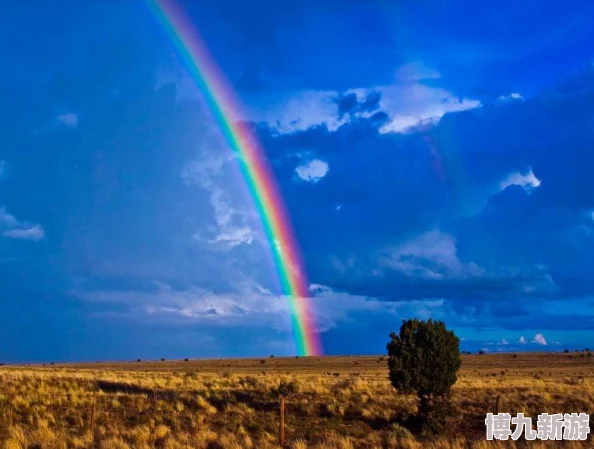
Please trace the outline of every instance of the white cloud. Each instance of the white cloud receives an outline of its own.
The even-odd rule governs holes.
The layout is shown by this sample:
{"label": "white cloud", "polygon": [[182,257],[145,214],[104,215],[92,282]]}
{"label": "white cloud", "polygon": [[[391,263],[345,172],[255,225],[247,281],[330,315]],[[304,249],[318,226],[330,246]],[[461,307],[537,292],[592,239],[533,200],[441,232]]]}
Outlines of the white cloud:
{"label": "white cloud", "polygon": [[1,225],[12,228],[18,226],[19,224],[18,220],[12,215],[6,212],[6,210],[4,207],[0,207],[0,225]]}
{"label": "white cloud", "polygon": [[438,230],[426,232],[398,246],[386,249],[380,260],[381,266],[399,271],[406,275],[430,279],[439,279],[455,277],[469,277],[482,275],[485,271],[474,263],[465,264],[460,261],[457,254],[457,244],[455,238],[450,234],[444,233]]}
{"label": "white cloud", "polygon": [[254,215],[238,205],[234,198],[227,178],[224,176],[229,164],[238,163],[234,158],[221,156],[206,151],[200,159],[190,162],[184,167],[181,176],[188,185],[196,185],[208,192],[211,205],[214,211],[215,227],[209,234],[214,234],[214,237],[204,237],[200,232],[194,235],[195,239],[217,245],[223,248],[230,249],[239,245],[252,243],[257,234],[250,222],[249,215]]}
{"label": "white cloud", "polygon": [[415,82],[427,80],[437,79],[441,78],[441,73],[435,69],[425,66],[421,61],[416,61],[404,65],[399,68],[396,73],[396,80],[404,83],[411,82]]}
{"label": "white cloud", "polygon": [[[420,125],[436,124],[446,113],[476,108],[481,105],[480,101],[469,98],[461,98],[444,88],[427,86],[423,81],[440,78],[439,72],[418,62],[413,62],[402,66],[395,71],[394,83],[363,88],[354,87],[343,93],[356,94],[359,101],[364,101],[373,91],[381,94],[380,108],[390,116],[389,122],[380,129],[384,133],[400,133],[409,131]],[[348,114],[338,120],[337,112],[338,108],[335,99],[340,92],[325,90],[292,90],[271,92],[267,97],[259,93],[257,97],[245,97],[249,106],[247,115],[250,119],[267,123],[281,133],[287,133],[304,130],[317,125],[325,125],[330,131],[350,122],[351,118]],[[352,115],[356,117],[370,117],[374,112],[364,111]]]}
{"label": "white cloud", "polygon": [[534,343],[540,345],[546,346],[547,344],[547,342],[545,338],[542,333],[536,333],[531,343]]}
{"label": "white cloud", "polygon": [[514,185],[520,186],[521,187],[528,192],[530,192],[537,188],[541,185],[541,181],[537,178],[533,171],[531,167],[525,173],[517,172],[512,172],[505,178],[500,182],[500,191],[502,191],[508,187]]}
{"label": "white cloud", "polygon": [[[230,293],[220,293],[204,288],[192,287],[185,290],[176,290],[161,282],[155,282],[158,291],[76,291],[70,292],[82,300],[109,305],[116,305],[125,312],[110,312],[103,314],[106,318],[113,317],[122,317],[153,322],[174,322],[180,324],[200,324],[206,327],[267,327],[290,334],[292,323],[291,316],[292,310],[289,299],[285,296],[275,294],[264,288],[254,279],[244,277],[243,282],[233,284]],[[322,285],[312,284],[309,289],[311,297],[302,299],[308,302],[307,310],[312,319],[313,327],[320,333],[336,327],[338,323],[352,321],[354,312],[363,312],[385,316],[386,313],[393,315],[396,321],[402,318],[414,316],[425,318],[436,315],[443,307],[443,300],[421,300],[394,302],[379,301],[371,298],[333,291],[331,288]]]}
{"label": "white cloud", "polygon": [[74,127],[78,126],[79,120],[79,118],[77,114],[69,112],[58,116],[57,121],[65,126],[70,127]]}
{"label": "white cloud", "polygon": [[503,339],[498,343],[501,345],[509,345],[509,341],[504,338],[505,339]]}
{"label": "white cloud", "polygon": [[337,106],[335,100],[337,92],[325,90],[321,91],[309,90],[276,92],[268,96],[259,95],[250,101],[248,116],[253,120],[267,123],[281,133],[288,133],[305,130],[314,126],[325,125],[329,130],[334,131],[349,121],[348,115],[338,120],[337,113]]}
{"label": "white cloud", "polygon": [[216,326],[234,325],[239,326],[259,326],[266,325],[283,328],[290,326],[289,314],[290,308],[288,300],[282,296],[274,295],[250,281],[236,287],[232,293],[217,293],[208,289],[193,287],[183,290],[175,290],[163,283],[157,283],[158,291],[154,292],[140,291],[112,291],[72,292],[80,298],[89,301],[107,304],[117,304],[128,308],[126,314],[133,318],[157,320],[180,320],[194,323],[198,322]]}
{"label": "white cloud", "polygon": [[518,338],[518,343],[521,344],[527,344],[527,341],[525,337],[524,336],[520,336],[519,340]]}
{"label": "white cloud", "polygon": [[45,236],[45,233],[42,227],[38,225],[34,225],[26,228],[17,228],[3,231],[2,235],[9,238],[24,240],[29,240],[36,241],[43,240]]}
{"label": "white cloud", "polygon": [[32,224],[27,222],[18,220],[15,216],[7,212],[5,207],[0,207],[0,228],[3,237],[15,239],[36,241],[43,240],[45,236],[45,232],[41,226],[36,224]]}
{"label": "white cloud", "polygon": [[[214,326],[236,326],[259,327],[266,326],[282,331],[291,331],[291,308],[289,299],[282,295],[275,295],[251,279],[244,279],[243,283],[233,285],[233,291],[226,293],[218,293],[204,288],[192,287],[184,291],[175,290],[163,283],[156,283],[158,292],[110,291],[72,292],[83,300],[107,304],[117,304],[128,308],[125,314],[133,318],[160,321],[175,320],[180,322],[197,323]],[[316,322],[320,322],[318,328],[322,331],[334,326],[334,319],[343,317],[349,307],[341,307],[340,302],[349,295],[335,296],[330,289],[318,292],[325,302],[321,318],[317,308],[311,299],[305,299],[311,302],[307,309]]]}
{"label": "white cloud", "polygon": [[48,122],[32,130],[33,134],[37,135],[41,135],[63,127],[70,128],[76,128],[79,123],[79,118],[78,114],[71,112],[66,112],[68,113],[61,114],[55,117]]}
{"label": "white cloud", "polygon": [[447,113],[462,111],[476,108],[481,105],[480,101],[456,96],[451,92],[443,88],[432,87],[419,83],[388,86],[378,89],[382,93],[381,108],[391,116],[390,121],[381,128],[379,132],[388,133],[403,133],[414,130],[418,126],[434,125]]}
{"label": "white cloud", "polygon": [[500,102],[522,101],[524,101],[524,97],[518,93],[512,93],[504,95],[498,97],[497,101]]}
{"label": "white cloud", "polygon": [[308,182],[316,183],[324,177],[325,177],[329,170],[328,163],[319,159],[314,159],[297,167],[295,171],[300,178],[305,181]]}

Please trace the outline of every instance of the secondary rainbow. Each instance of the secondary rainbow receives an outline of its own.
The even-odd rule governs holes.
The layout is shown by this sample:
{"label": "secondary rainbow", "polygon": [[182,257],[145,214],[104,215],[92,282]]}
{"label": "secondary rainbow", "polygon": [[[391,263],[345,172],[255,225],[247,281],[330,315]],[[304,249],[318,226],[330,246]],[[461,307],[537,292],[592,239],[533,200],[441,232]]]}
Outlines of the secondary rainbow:
{"label": "secondary rainbow", "polygon": [[206,102],[220,129],[232,151],[239,156],[241,170],[248,189],[261,218],[263,228],[269,242],[277,271],[284,294],[289,297],[293,335],[298,355],[318,355],[322,352],[318,334],[314,326],[309,303],[308,284],[301,260],[299,248],[295,240],[290,222],[276,183],[260,145],[247,125],[233,120],[232,116],[243,117],[240,107],[228,82],[209,52],[202,38],[176,2],[172,0],[147,0],[148,4],[174,44],[189,73],[203,94]]}

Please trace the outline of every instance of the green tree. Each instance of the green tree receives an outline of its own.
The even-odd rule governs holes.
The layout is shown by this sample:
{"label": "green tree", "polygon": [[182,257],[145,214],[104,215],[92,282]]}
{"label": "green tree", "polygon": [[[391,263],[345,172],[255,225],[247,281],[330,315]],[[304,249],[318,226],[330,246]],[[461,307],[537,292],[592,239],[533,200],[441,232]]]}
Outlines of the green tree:
{"label": "green tree", "polygon": [[387,346],[388,356],[389,377],[394,389],[405,394],[414,393],[419,397],[419,411],[418,416],[431,430],[438,431],[447,413],[446,409],[450,407],[449,396],[451,388],[457,380],[457,373],[461,365],[461,360],[459,346],[459,338],[440,321],[411,319],[403,321],[399,334],[392,332]]}

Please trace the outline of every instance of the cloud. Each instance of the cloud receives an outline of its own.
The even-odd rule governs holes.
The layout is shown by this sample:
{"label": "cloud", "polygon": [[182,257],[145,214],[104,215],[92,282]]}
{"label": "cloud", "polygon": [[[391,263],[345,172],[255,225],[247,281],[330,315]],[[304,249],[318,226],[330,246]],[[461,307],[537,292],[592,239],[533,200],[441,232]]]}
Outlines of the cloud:
{"label": "cloud", "polygon": [[0,207],[0,228],[2,231],[2,236],[9,238],[20,240],[24,240],[39,241],[44,239],[45,233],[43,229],[40,225],[32,224],[23,221],[19,221],[16,217],[6,211],[6,207]]}
{"label": "cloud", "polygon": [[324,126],[332,132],[350,121],[348,116],[338,117],[337,112],[337,92],[326,90],[322,91],[308,90],[300,91],[291,91],[277,92],[269,96],[267,95],[259,94],[257,99],[251,100],[248,110],[248,118],[258,122],[264,122],[280,133],[291,133],[305,130],[317,126]]}
{"label": "cloud", "polygon": [[19,226],[19,221],[12,215],[6,212],[6,210],[4,207],[0,207],[0,225],[7,226],[5,227],[13,228]]}
{"label": "cloud", "polygon": [[79,122],[79,118],[77,114],[70,112],[57,116],[57,121],[65,126],[75,128],[73,127],[77,127]]}
{"label": "cloud", "polygon": [[519,340],[518,338],[518,343],[521,344],[527,344],[527,341],[525,337],[524,336],[520,336]]}
{"label": "cloud", "polygon": [[39,241],[44,239],[45,235],[43,228],[39,225],[35,225],[31,227],[9,229],[2,232],[3,236],[14,239],[23,240]]}
{"label": "cloud", "polygon": [[498,343],[501,345],[509,345],[509,341],[504,338],[505,339],[503,339]]}
{"label": "cloud", "polygon": [[360,115],[368,116],[369,113],[376,111],[380,108],[381,96],[381,92],[370,91],[365,98],[361,99],[358,96],[355,92],[351,92],[337,95],[335,100],[338,108],[338,117],[340,121],[347,115],[353,117]]}
{"label": "cloud", "polygon": [[533,343],[544,346],[547,346],[547,342],[545,338],[542,333],[539,333],[535,334],[533,339],[531,343]]}
{"label": "cloud", "polygon": [[530,167],[527,172],[523,173],[519,172],[515,172],[511,173],[505,178],[501,181],[500,186],[500,190],[503,190],[510,186],[515,185],[522,187],[526,191],[530,193],[541,185],[541,180],[538,179]]}
{"label": "cloud", "polygon": [[19,220],[13,215],[7,212],[5,207],[0,207],[0,229],[3,237],[21,240],[39,241],[44,239],[45,233],[43,229],[40,225],[28,223],[28,222]]}
{"label": "cloud", "polygon": [[[152,287],[141,290],[136,289],[104,290],[77,290],[70,292],[74,296],[91,304],[100,304],[107,308],[108,312],[100,314],[106,318],[118,317],[157,323],[176,323],[180,325],[200,324],[204,326],[224,328],[228,326],[260,328],[264,326],[277,331],[290,333],[292,324],[291,315],[292,311],[289,299],[283,295],[274,294],[253,279],[244,277],[242,282],[235,284],[231,292],[223,293],[195,286],[184,289],[175,288],[163,282],[153,282]],[[409,316],[429,317],[431,310],[439,308],[443,303],[434,301],[414,301],[395,304],[335,291],[325,286],[312,284],[310,288],[311,297],[301,299],[308,302],[306,308],[314,327],[319,332],[324,332],[337,327],[340,323],[351,322],[358,313],[384,316],[388,314],[395,318]]]}
{"label": "cloud", "polygon": [[239,163],[234,157],[217,155],[212,152],[206,151],[197,159],[186,164],[181,174],[182,178],[187,185],[196,185],[207,191],[214,214],[215,224],[214,229],[205,232],[213,236],[208,237],[202,232],[198,232],[193,236],[198,240],[203,240],[223,248],[231,249],[239,245],[251,244],[256,236],[256,231],[253,226],[253,212],[250,212],[234,198],[234,189],[230,187],[228,180],[230,165]]}
{"label": "cloud", "polygon": [[298,166],[295,170],[299,178],[307,182],[316,183],[322,179],[328,173],[329,169],[328,163],[322,160],[318,159],[314,159],[310,161]]}
{"label": "cloud", "polygon": [[49,132],[53,131],[59,128],[69,128],[73,129],[78,127],[79,122],[79,118],[78,114],[71,112],[67,112],[57,116],[44,124],[32,130],[34,135],[42,135]]}
{"label": "cloud", "polygon": [[423,82],[440,78],[440,73],[417,62],[399,67],[393,83],[368,87],[355,87],[342,91],[320,90],[302,90],[282,91],[247,99],[250,105],[248,117],[256,121],[263,121],[281,133],[292,133],[306,130],[316,126],[324,126],[332,132],[356,119],[371,117],[376,111],[381,111],[389,116],[387,122],[380,128],[382,133],[406,133],[419,126],[435,125],[446,113],[462,111],[479,107],[481,103],[476,99],[460,97],[445,88],[429,86]]}
{"label": "cloud", "polygon": [[428,67],[420,61],[403,64],[396,72],[396,80],[403,83],[415,83],[421,81],[433,80],[441,78],[441,73],[435,69]]}
{"label": "cloud", "polygon": [[503,95],[497,98],[497,101],[502,103],[514,101],[524,101],[524,97],[518,93],[511,93],[509,94]]}
{"label": "cloud", "polygon": [[384,133],[403,133],[412,131],[419,126],[435,125],[445,114],[478,108],[482,105],[478,100],[458,97],[446,89],[433,87],[418,83],[401,86],[393,86],[380,89],[383,98],[382,107],[390,116],[390,121],[379,130]]}
{"label": "cloud", "polygon": [[485,271],[473,263],[465,264],[460,261],[457,255],[456,240],[452,235],[436,230],[424,233],[398,246],[384,250],[378,265],[389,269],[398,271],[407,276],[411,276],[415,278],[440,279],[455,277],[477,277],[483,275]]}

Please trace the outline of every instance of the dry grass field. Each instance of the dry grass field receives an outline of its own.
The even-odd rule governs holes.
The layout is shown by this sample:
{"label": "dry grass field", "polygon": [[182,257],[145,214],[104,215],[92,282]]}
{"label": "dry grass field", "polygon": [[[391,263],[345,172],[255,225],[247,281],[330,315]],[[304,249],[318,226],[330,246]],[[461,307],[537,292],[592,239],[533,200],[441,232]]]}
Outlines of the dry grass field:
{"label": "dry grass field", "polygon": [[162,449],[278,448],[279,420],[279,386],[293,392],[286,399],[286,446],[294,449],[317,448],[426,448],[442,449],[524,447],[544,448],[553,447],[579,448],[592,447],[592,436],[585,442],[485,442],[484,418],[487,412],[495,412],[496,397],[500,396],[500,410],[514,414],[521,412],[533,417],[542,412],[586,412],[594,416],[594,356],[574,354],[512,354],[463,356],[463,366],[452,394],[457,411],[448,426],[448,433],[432,440],[413,435],[406,430],[405,419],[416,410],[415,398],[398,394],[387,381],[387,359],[379,356],[357,357],[279,358],[184,361],[139,361],[127,363],[96,363],[36,366],[0,366],[0,439],[4,449],[45,448]]}

